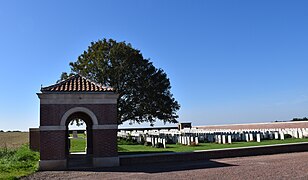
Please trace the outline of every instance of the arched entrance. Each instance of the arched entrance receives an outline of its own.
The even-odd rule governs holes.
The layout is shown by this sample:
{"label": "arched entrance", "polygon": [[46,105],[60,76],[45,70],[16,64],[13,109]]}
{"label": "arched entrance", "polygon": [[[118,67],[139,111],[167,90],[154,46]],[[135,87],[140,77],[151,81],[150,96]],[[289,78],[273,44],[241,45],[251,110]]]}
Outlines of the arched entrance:
{"label": "arched entrance", "polygon": [[117,151],[117,99],[118,95],[114,93],[112,89],[103,87],[79,75],[75,75],[66,80],[51,86],[46,87],[41,89],[41,93],[37,93],[40,99],[40,169],[45,170],[67,169],[72,159],[69,152],[69,143],[68,138],[69,134],[68,127],[69,122],[75,119],[81,119],[86,123],[87,145],[86,156],[89,161],[91,166],[96,167],[107,167],[119,165],[119,159]]}
{"label": "arched entrance", "polygon": [[82,120],[86,125],[86,143],[87,141],[86,148],[86,153],[84,154],[91,155],[93,154],[93,128],[92,130],[93,125],[98,125],[97,118],[93,112],[87,108],[83,107],[74,107],[66,112],[61,119],[61,125],[65,125],[66,127],[66,153],[67,155],[71,154],[69,153],[70,145],[69,140],[70,134],[69,136],[69,131],[68,127],[70,122],[77,120]]}
{"label": "arched entrance", "polygon": [[76,119],[70,121],[67,126],[68,136],[68,147],[69,154],[77,154],[75,153],[84,154],[88,154],[87,151],[89,148],[86,147],[90,144],[87,143],[87,126],[85,122],[81,119]]}
{"label": "arched entrance", "polygon": [[[93,122],[90,116],[84,112],[74,112],[67,118],[66,123],[66,152],[67,164],[68,168],[85,168],[92,167],[93,165],[93,132],[92,128],[93,126]],[[69,128],[70,123],[76,121],[76,120],[85,122],[86,127],[85,131],[86,130],[84,134],[77,131],[70,132],[68,126]],[[72,145],[80,146],[85,149],[81,151],[77,149],[75,153],[71,148],[76,147]],[[74,132],[77,132],[77,137],[74,137]],[[85,147],[82,146],[84,141],[86,142]],[[85,137],[87,139],[82,139]]]}

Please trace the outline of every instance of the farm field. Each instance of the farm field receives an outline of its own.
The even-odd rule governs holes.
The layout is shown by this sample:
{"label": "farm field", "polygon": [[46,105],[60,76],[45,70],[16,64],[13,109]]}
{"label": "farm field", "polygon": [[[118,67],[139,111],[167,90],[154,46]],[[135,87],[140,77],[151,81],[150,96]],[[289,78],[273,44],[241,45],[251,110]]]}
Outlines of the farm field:
{"label": "farm field", "polygon": [[12,148],[17,148],[24,144],[29,143],[29,133],[27,132],[0,132],[0,148],[5,148],[3,147]]}

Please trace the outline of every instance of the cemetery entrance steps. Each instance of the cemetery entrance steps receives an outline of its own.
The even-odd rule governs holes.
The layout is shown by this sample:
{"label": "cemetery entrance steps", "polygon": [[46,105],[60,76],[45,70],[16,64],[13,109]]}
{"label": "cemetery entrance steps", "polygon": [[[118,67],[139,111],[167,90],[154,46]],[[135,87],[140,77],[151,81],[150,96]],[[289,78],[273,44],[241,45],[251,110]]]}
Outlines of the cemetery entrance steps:
{"label": "cemetery entrance steps", "polygon": [[68,158],[68,169],[73,170],[88,169],[93,168],[92,161],[92,155],[87,154],[83,153],[71,153]]}

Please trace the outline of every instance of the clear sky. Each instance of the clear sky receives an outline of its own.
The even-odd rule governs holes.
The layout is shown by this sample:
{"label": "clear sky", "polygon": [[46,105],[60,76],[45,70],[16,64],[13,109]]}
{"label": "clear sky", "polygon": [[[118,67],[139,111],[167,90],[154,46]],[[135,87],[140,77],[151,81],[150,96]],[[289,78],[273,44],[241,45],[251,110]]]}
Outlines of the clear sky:
{"label": "clear sky", "polygon": [[195,125],[265,122],[308,116],[308,82],[307,78],[308,56],[308,1],[261,0],[257,1],[204,0],[196,1],[137,0],[72,1],[21,1],[0,1],[0,60],[1,64],[0,77],[0,130],[26,130],[30,127],[37,127],[39,120],[39,100],[36,94],[40,90],[41,84],[45,86],[55,83],[62,72],[70,70],[68,62],[75,61],[91,42],[104,38],[110,38],[131,43],[134,48],[140,49],[145,58],[150,58],[156,67],[164,69],[171,81],[172,92],[181,105],[179,121],[191,121]]}

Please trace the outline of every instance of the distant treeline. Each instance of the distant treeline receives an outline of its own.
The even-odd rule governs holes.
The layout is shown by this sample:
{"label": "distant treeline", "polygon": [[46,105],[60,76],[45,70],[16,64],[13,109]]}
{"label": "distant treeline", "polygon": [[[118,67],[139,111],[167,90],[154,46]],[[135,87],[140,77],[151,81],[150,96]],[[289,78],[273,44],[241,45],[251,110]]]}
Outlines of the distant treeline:
{"label": "distant treeline", "polygon": [[294,118],[290,121],[308,121],[308,118],[306,117],[302,118]]}

